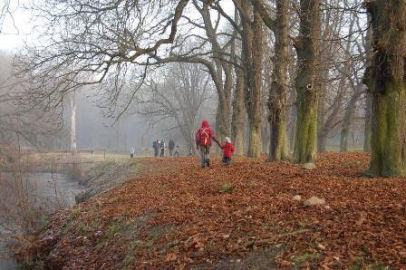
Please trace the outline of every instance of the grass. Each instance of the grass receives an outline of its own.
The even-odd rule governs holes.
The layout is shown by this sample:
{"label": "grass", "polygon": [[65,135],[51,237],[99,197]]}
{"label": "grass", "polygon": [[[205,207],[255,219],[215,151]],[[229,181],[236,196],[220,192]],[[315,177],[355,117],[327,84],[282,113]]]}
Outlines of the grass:
{"label": "grass", "polygon": [[363,257],[358,257],[360,258],[355,259],[348,269],[351,270],[386,270],[393,269],[388,266],[384,264],[378,263],[369,263],[367,259]]}
{"label": "grass", "polygon": [[220,189],[221,194],[222,193],[231,193],[233,190],[234,189],[234,185],[229,183],[223,183]]}
{"label": "grass", "polygon": [[342,166],[345,168],[356,168],[360,166],[361,162],[359,161],[344,161],[343,163],[342,161]]}
{"label": "grass", "polygon": [[107,239],[111,239],[118,233],[123,233],[130,232],[131,223],[127,222],[116,222],[118,223],[114,223],[109,226],[105,234],[105,236]]}
{"label": "grass", "polygon": [[320,254],[316,253],[304,253],[304,254],[297,256],[292,257],[292,261],[300,266],[301,265],[306,262],[313,261],[318,259],[322,256]]}

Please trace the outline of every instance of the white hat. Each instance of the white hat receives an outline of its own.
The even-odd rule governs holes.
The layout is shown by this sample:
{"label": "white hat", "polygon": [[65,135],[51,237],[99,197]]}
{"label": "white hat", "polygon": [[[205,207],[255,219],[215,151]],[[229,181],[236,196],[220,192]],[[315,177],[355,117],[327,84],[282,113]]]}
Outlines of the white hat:
{"label": "white hat", "polygon": [[225,141],[228,143],[231,143],[231,139],[229,137],[225,137]]}

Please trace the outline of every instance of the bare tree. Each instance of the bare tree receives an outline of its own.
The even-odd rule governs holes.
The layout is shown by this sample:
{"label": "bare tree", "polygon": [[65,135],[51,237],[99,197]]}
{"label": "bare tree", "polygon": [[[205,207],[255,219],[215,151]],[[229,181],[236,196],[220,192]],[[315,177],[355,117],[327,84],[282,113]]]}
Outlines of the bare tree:
{"label": "bare tree", "polygon": [[[28,78],[32,82],[31,97],[47,99],[50,106],[56,106],[61,103],[65,94],[76,90],[82,86],[106,83],[104,96],[113,108],[122,112],[127,109],[136,93],[141,87],[149,69],[148,65],[138,65],[142,63],[148,63],[151,57],[165,51],[166,45],[173,43],[178,31],[178,26],[189,0],[176,0],[107,1],[95,0],[75,1],[64,1],[53,0],[38,3],[30,9],[39,16],[39,23],[47,26],[37,29],[43,29],[41,42],[33,43],[20,58],[19,70],[23,73],[32,75]],[[129,80],[135,82],[131,97],[118,101],[123,85]]]}
{"label": "bare tree", "polygon": [[254,9],[250,1],[234,0],[234,2],[239,11],[242,24],[242,30],[241,34],[242,38],[242,62],[244,66],[244,82],[246,106],[249,122],[249,136],[248,151],[247,155],[250,157],[259,157],[262,151],[261,131],[262,117],[262,84],[263,38],[263,23],[260,15],[257,9]]}
{"label": "bare tree", "polygon": [[149,118],[154,122],[159,123],[164,120],[173,121],[174,125],[169,129],[179,129],[184,139],[194,152],[194,132],[200,118],[201,111],[205,102],[210,97],[211,87],[209,74],[198,65],[181,63],[174,63],[169,65],[173,68],[165,74],[163,81],[159,81],[151,80],[148,88],[145,88],[145,92],[137,98],[136,106],[142,105],[137,109],[137,112]]}
{"label": "bare tree", "polygon": [[76,116],[77,112],[76,103],[76,98],[75,91],[73,91],[70,96],[71,114],[71,126],[70,130],[71,140],[71,148],[72,154],[76,154],[77,152],[77,144],[76,125]]}

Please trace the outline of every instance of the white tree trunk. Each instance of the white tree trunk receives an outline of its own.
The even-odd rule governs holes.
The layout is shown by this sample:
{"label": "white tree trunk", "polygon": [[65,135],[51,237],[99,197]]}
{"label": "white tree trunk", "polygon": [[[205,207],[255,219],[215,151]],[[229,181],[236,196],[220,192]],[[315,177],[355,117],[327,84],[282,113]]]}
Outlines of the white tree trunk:
{"label": "white tree trunk", "polygon": [[76,128],[76,107],[75,96],[75,92],[72,92],[71,97],[70,95],[71,109],[71,150],[72,154],[76,154],[77,153],[77,149]]}

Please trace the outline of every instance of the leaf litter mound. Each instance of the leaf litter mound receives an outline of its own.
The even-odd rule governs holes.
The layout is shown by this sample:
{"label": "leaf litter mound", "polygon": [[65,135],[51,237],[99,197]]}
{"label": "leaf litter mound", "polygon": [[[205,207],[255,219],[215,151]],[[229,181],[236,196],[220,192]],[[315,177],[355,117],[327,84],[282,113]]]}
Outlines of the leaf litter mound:
{"label": "leaf litter mound", "polygon": [[[217,159],[211,168],[201,169],[196,158],[142,159],[144,171],[141,176],[70,210],[57,213],[53,216],[47,228],[39,235],[33,249],[50,269],[115,269],[119,268],[210,269],[290,268],[297,267],[336,269],[352,267],[389,266],[398,269],[406,267],[406,187],[404,178],[376,179],[361,177],[369,162],[369,155],[362,153],[331,153],[320,155],[314,170],[307,170],[298,165],[286,163],[267,163],[263,160],[236,159],[231,166],[223,166]],[[303,201],[313,196],[324,199],[326,204],[305,207]]]}

